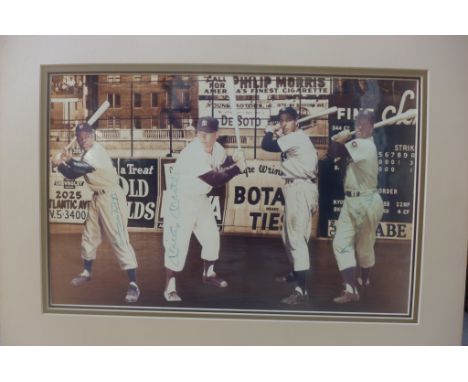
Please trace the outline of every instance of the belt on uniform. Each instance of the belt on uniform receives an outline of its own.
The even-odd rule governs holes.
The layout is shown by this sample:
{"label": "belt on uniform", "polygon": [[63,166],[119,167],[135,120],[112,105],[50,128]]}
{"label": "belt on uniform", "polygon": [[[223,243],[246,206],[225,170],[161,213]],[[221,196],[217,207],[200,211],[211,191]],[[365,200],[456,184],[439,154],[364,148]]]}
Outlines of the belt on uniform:
{"label": "belt on uniform", "polygon": [[374,190],[358,191],[345,191],[345,196],[350,197],[357,197],[371,194],[372,193],[376,192],[375,188]]}
{"label": "belt on uniform", "polygon": [[312,183],[316,183],[316,178],[285,178],[285,184],[290,184],[294,182],[294,181],[299,179],[311,181]]}

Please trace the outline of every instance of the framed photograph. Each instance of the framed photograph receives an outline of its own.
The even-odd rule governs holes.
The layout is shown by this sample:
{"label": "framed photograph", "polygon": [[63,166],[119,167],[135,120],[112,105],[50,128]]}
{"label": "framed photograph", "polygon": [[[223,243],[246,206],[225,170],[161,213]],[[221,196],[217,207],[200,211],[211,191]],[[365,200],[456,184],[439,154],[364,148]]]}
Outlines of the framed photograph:
{"label": "framed photograph", "polygon": [[42,213],[43,311],[49,313],[140,315],[187,317],[243,318],[418,323],[426,141],[427,72],[418,70],[196,65],[61,65],[41,67]]}

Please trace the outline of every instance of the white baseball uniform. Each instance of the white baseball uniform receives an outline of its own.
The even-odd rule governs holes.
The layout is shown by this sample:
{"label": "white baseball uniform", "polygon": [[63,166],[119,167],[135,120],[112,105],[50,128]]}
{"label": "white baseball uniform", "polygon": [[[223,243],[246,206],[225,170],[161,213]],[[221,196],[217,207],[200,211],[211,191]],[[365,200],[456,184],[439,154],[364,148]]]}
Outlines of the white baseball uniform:
{"label": "white baseball uniform", "polygon": [[336,228],[336,232],[333,242],[333,247],[338,266],[340,271],[352,267],[356,267],[356,252],[357,256],[357,263],[363,268],[368,268],[373,266],[375,262],[374,244],[375,244],[377,226],[383,216],[383,201],[377,191],[378,163],[376,146],[372,137],[362,139],[358,138],[350,141],[345,144],[351,158],[347,166],[344,184],[345,197]]}
{"label": "white baseball uniform", "polygon": [[278,138],[277,142],[282,152],[281,157],[285,183],[284,189],[285,203],[282,237],[286,250],[295,271],[309,270],[310,266],[308,243],[311,233],[312,215],[317,209],[318,202],[317,175],[317,152],[309,138],[302,130],[298,130]]}
{"label": "white baseball uniform", "polygon": [[93,145],[83,156],[81,160],[94,167],[95,171],[86,174],[84,177],[89,187],[94,193],[88,209],[88,215],[82,237],[82,251],[81,255],[84,260],[94,260],[96,257],[96,251],[102,240],[102,236],[101,227],[108,237],[118,259],[121,269],[125,270],[137,268],[137,262],[135,254],[130,242],[127,228],[128,216],[128,209],[125,195],[119,184],[119,179],[111,159],[103,147],[95,141]]}
{"label": "white baseball uniform", "polygon": [[165,252],[165,267],[176,272],[182,271],[185,265],[190,239],[193,231],[202,247],[201,258],[208,261],[218,260],[220,244],[219,233],[211,205],[207,194],[211,191],[212,187],[198,177],[213,170],[219,170],[226,159],[226,153],[223,147],[216,141],[211,154],[206,153],[200,139],[196,138],[183,149],[175,164],[170,184],[166,190],[168,199],[167,208],[164,214],[163,241]]}

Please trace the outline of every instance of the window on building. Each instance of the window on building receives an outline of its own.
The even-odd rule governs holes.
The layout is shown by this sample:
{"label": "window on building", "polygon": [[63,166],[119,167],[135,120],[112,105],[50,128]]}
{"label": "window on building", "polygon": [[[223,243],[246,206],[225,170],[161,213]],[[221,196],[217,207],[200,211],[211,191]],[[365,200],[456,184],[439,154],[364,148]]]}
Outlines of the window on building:
{"label": "window on building", "polygon": [[141,101],[141,94],[139,93],[134,93],[134,107],[140,107],[142,106]]}
{"label": "window on building", "polygon": [[188,91],[184,91],[182,94],[182,106],[185,108],[190,108],[190,92]]}
{"label": "window on building", "polygon": [[111,129],[119,129],[121,126],[121,119],[114,116],[110,118],[108,118],[107,123],[107,127]]}
{"label": "window on building", "polygon": [[159,93],[155,92],[151,93],[151,106],[154,107],[158,107],[159,101]]}
{"label": "window on building", "polygon": [[107,82],[112,83],[120,83],[120,75],[108,75],[107,78]]}
{"label": "window on building", "polygon": [[141,129],[142,125],[141,117],[134,117],[134,128],[137,129]]}
{"label": "window on building", "polygon": [[156,74],[151,74],[150,79],[151,82],[158,82],[158,75]]}
{"label": "window on building", "polygon": [[151,128],[156,129],[158,129],[159,128],[160,118],[159,116],[152,116],[151,119]]}
{"label": "window on building", "polygon": [[110,104],[110,108],[120,108],[121,104],[120,101],[120,94],[116,93],[108,93],[108,97],[107,97]]}
{"label": "window on building", "polygon": [[142,78],[142,75],[133,75],[133,81],[136,82],[141,82]]}

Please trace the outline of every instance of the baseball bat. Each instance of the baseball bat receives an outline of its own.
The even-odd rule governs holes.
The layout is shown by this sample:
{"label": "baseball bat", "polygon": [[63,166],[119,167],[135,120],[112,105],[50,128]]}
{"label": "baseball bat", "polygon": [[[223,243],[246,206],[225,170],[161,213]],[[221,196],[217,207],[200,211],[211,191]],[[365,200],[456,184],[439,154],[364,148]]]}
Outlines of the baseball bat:
{"label": "baseball bat", "polygon": [[299,124],[324,116],[331,114],[336,113],[338,109],[335,105],[333,107],[325,109],[326,110],[319,110],[312,113],[312,114],[302,118],[298,119],[297,122]]}
{"label": "baseball bat", "polygon": [[[394,124],[395,123],[404,120],[414,118],[417,116],[417,109],[408,109],[407,111],[396,115],[390,118],[386,119],[374,124],[374,129]],[[349,132],[353,136],[356,132],[356,130],[354,130]],[[334,140],[333,138],[337,136],[336,135],[331,139]]]}
{"label": "baseball bat", "polygon": [[[414,118],[417,116],[417,109],[408,109],[407,111],[396,115],[390,118],[386,119],[374,124],[374,129],[394,124],[395,123],[404,120]],[[356,132],[356,130],[350,132],[353,136]]]}
{"label": "baseball bat", "polygon": [[227,88],[229,99],[230,106],[232,114],[233,124],[234,124],[235,132],[237,147],[240,151],[241,148],[240,143],[240,130],[237,121],[237,117],[236,98],[234,84],[234,80],[232,76],[228,77]]}
{"label": "baseball bat", "polygon": [[[92,126],[107,110],[110,106],[110,104],[108,100],[106,100],[106,101],[102,103],[98,109],[95,112],[89,119],[87,123]],[[67,151],[73,146],[76,141],[76,135],[65,148],[66,152]]]}
{"label": "baseball bat", "polygon": [[408,109],[407,111],[396,115],[395,116],[381,121],[375,124],[374,123],[374,128],[379,128],[385,126],[390,125],[396,122],[398,122],[402,120],[414,118],[417,116],[417,109]]}
{"label": "baseball bat", "polygon": [[72,139],[67,146],[65,146],[64,150],[67,151],[71,149],[71,148],[75,143],[77,139],[76,136],[72,138]]}
{"label": "baseball bat", "polygon": [[104,113],[110,106],[110,104],[108,100],[105,100],[101,105],[91,117],[88,121],[87,123],[90,125],[93,125]]}
{"label": "baseball bat", "polygon": [[[229,77],[228,76],[227,86],[227,90],[229,98],[230,107],[231,109],[233,122],[235,130],[236,141],[238,150],[242,150],[241,149],[240,141],[241,143],[240,134],[240,129],[238,125],[238,118],[236,101],[236,97],[234,84],[234,80],[233,76]],[[246,169],[245,173],[246,177],[248,177],[248,173]]]}

